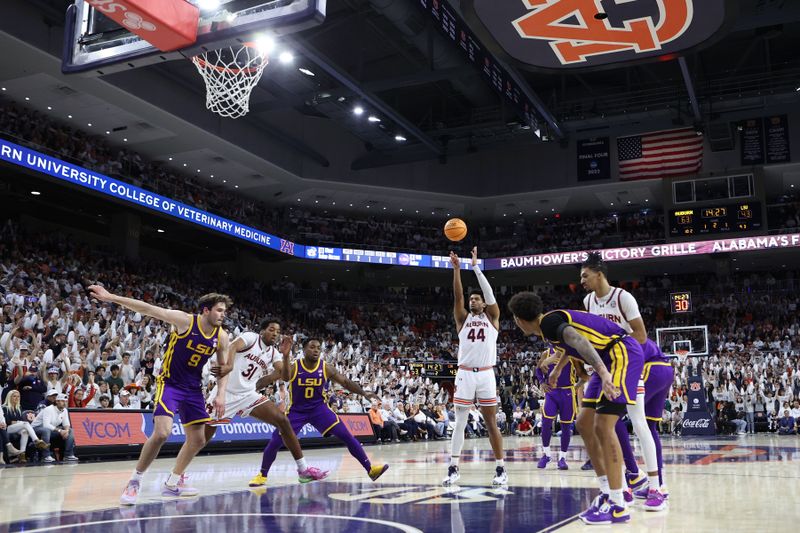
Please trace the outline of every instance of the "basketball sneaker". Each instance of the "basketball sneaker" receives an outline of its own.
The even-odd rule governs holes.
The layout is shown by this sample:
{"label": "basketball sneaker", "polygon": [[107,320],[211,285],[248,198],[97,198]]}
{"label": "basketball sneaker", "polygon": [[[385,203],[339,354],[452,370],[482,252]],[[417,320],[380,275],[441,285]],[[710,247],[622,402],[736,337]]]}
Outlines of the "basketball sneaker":
{"label": "basketball sneaker", "polygon": [[259,472],[256,476],[251,479],[248,484],[249,487],[260,487],[265,485],[267,481],[267,477],[263,475]]}
{"label": "basketball sneaker", "polygon": [[136,502],[140,488],[140,482],[135,480],[130,480],[127,485],[122,494],[120,498],[120,505],[134,505]]}
{"label": "basketball sneaker", "polygon": [[648,498],[648,494],[650,489],[648,484],[647,484],[638,489],[633,492],[633,494],[636,499],[645,500]]}
{"label": "basketball sneaker", "polygon": [[563,457],[559,459],[558,464],[558,469],[561,470],[568,470],[569,468],[565,458],[563,458]]}
{"label": "basketball sneaker", "polygon": [[580,516],[581,520],[585,516],[587,516],[598,512],[601,506],[603,506],[608,500],[608,494],[601,493],[595,498],[587,509]]}
{"label": "basketball sneaker", "polygon": [[187,485],[188,477],[184,474],[182,474],[176,486],[171,487],[165,483],[162,487],[162,496],[187,497],[197,496],[200,492],[196,489]]}
{"label": "basketball sneaker", "polygon": [[588,525],[604,525],[618,523],[625,523],[630,521],[631,516],[627,508],[610,502],[606,502],[595,512],[579,516],[583,522]]}
{"label": "basketball sneaker", "polygon": [[664,510],[667,506],[667,500],[665,496],[659,491],[654,489],[648,490],[648,496],[646,501],[644,507],[646,511],[659,511]]}
{"label": "basketball sneaker", "polygon": [[626,503],[626,504],[630,504],[634,502],[634,497],[632,489],[628,488],[627,488],[623,490],[623,496]]}
{"label": "basketball sneaker", "polygon": [[323,471],[315,467],[308,467],[302,471],[298,471],[298,477],[300,483],[307,483],[324,479],[329,475],[329,471]]}
{"label": "basketball sneaker", "polygon": [[581,470],[584,471],[593,470],[593,466],[590,459],[589,459],[581,466]]}
{"label": "basketball sneaker", "polygon": [[492,484],[494,486],[504,486],[508,484],[508,477],[504,467],[500,466],[496,466],[496,475],[493,479]]}
{"label": "basketball sneaker", "polygon": [[446,486],[451,486],[455,484],[460,478],[459,470],[458,466],[454,465],[449,465],[447,477],[443,480],[442,485],[448,487]]}
{"label": "basketball sneaker", "polygon": [[546,468],[547,464],[553,460],[547,455],[545,455],[538,461],[537,468],[542,469]]}
{"label": "basketball sneaker", "polygon": [[375,465],[371,467],[368,476],[374,481],[376,480],[384,473],[389,469],[389,464],[384,464],[382,465]]}
{"label": "basketball sneaker", "polygon": [[635,474],[631,473],[626,473],[626,479],[628,487],[634,490],[642,487],[646,483],[648,479],[646,475],[641,471],[637,471]]}

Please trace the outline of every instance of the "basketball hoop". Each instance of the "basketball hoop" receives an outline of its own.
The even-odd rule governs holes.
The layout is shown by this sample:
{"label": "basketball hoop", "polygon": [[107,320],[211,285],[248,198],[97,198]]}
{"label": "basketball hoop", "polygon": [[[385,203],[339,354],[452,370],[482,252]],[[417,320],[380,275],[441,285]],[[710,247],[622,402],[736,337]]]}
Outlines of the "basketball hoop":
{"label": "basketball hoop", "polygon": [[689,352],[688,350],[676,350],[675,355],[677,356],[678,360],[681,365],[685,365]]}
{"label": "basketball hoop", "polygon": [[206,108],[225,118],[239,118],[249,113],[249,101],[252,90],[259,81],[268,62],[267,54],[259,50],[255,43],[249,42],[240,45],[207,51],[190,58],[203,78],[207,89]]}

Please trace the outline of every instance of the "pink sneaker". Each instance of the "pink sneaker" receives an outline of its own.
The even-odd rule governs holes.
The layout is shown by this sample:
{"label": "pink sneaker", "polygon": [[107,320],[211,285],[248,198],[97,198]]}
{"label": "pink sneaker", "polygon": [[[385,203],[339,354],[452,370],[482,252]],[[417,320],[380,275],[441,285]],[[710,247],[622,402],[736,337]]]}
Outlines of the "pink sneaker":
{"label": "pink sneaker", "polygon": [[648,491],[648,496],[646,501],[644,507],[646,511],[659,511],[664,510],[667,506],[667,501],[664,495],[657,490],[652,489]]}
{"label": "pink sneaker", "polygon": [[302,471],[298,471],[299,481],[301,483],[307,483],[324,479],[329,475],[329,471],[323,471],[315,467],[308,467]]}
{"label": "pink sneaker", "polygon": [[140,481],[130,480],[123,492],[120,498],[120,505],[135,505],[138,495],[140,488]]}

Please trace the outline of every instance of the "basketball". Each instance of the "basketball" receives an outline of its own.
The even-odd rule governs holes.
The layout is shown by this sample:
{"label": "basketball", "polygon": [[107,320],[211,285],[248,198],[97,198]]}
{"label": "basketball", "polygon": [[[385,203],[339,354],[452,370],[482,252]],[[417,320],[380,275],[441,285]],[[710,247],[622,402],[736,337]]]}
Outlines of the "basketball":
{"label": "basketball", "polygon": [[444,235],[451,241],[458,242],[464,239],[468,232],[466,224],[464,221],[458,218],[454,218],[447,221],[444,227]]}

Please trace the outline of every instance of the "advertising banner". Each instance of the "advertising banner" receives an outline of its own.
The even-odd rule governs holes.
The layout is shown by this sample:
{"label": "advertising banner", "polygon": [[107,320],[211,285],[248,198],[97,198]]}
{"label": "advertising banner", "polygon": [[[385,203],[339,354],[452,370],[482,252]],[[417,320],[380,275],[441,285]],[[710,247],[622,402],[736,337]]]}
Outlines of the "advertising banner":
{"label": "advertising banner", "polygon": [[[70,418],[74,433],[76,446],[126,446],[143,444],[153,431],[153,412],[112,410],[70,410]],[[275,427],[252,418],[243,419],[236,417],[228,424],[217,426],[217,430],[211,442],[226,443],[230,442],[267,441],[272,437]],[[362,440],[371,440],[374,436],[373,429],[367,414],[340,414],[340,419],[354,436]],[[173,422],[172,430],[167,443],[182,443],[186,437],[178,415]],[[298,433],[298,439],[321,439],[323,435],[311,425],[306,425]]]}

